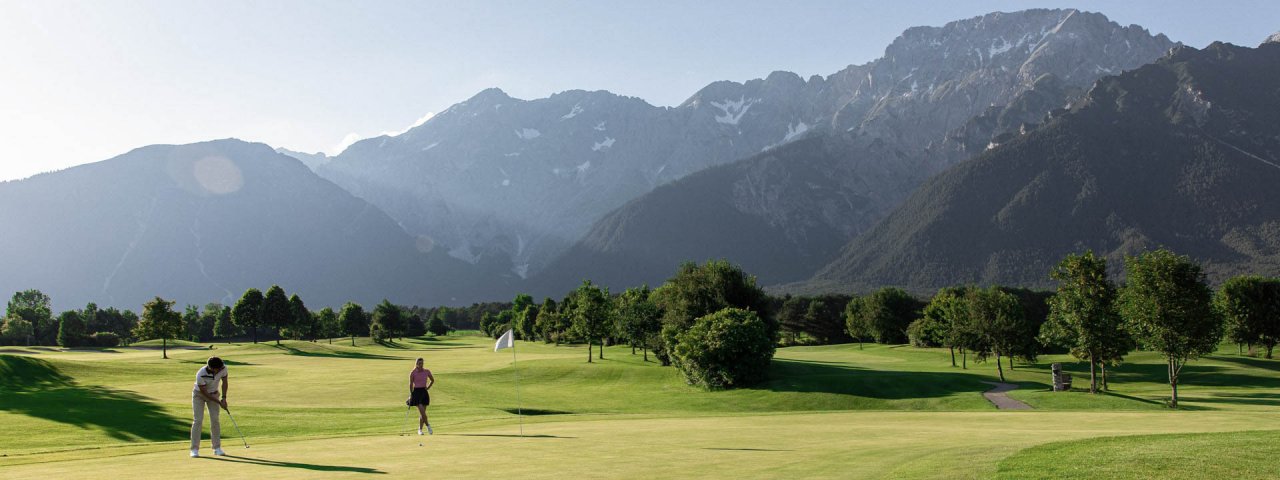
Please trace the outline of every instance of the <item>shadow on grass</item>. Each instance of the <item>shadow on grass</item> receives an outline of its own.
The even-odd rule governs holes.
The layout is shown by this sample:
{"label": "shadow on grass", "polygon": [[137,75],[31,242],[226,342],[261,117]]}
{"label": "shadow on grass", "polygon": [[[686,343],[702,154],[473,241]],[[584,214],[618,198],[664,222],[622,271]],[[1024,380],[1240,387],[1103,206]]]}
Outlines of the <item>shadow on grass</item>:
{"label": "shadow on grass", "polygon": [[353,359],[388,360],[404,360],[404,358],[393,356],[360,352],[337,350],[322,352],[308,351],[302,350],[292,346],[282,344],[271,346],[273,348],[285,351],[285,354],[310,357],[342,358]]}
{"label": "shadow on grass", "polygon": [[341,472],[371,474],[385,474],[387,473],[373,468],[330,465],[326,465],[276,461],[257,458],[230,455],[226,455],[221,457],[200,457],[213,460],[254,465],[278,467],[292,468],[324,472]]}
{"label": "shadow on grass", "polygon": [[1249,367],[1262,369],[1280,373],[1280,361],[1265,359],[1240,356],[1213,356],[1212,359],[1226,362],[1235,363]]}
{"label": "shadow on grass", "polygon": [[[1220,387],[1247,387],[1280,388],[1280,376],[1275,377],[1255,374],[1238,373],[1222,366],[1191,363],[1184,366],[1179,377],[1179,385],[1186,385]],[[1127,363],[1113,367],[1109,367],[1107,373],[1109,382],[1122,383],[1130,382],[1168,383],[1167,368],[1164,363],[1140,364]],[[1073,374],[1077,380],[1088,384],[1087,364],[1063,363],[1064,370]],[[1212,357],[1213,360],[1224,360],[1250,365],[1245,361],[1257,361],[1256,359],[1221,357]],[[1049,370],[1051,365],[1040,363],[1019,368],[1036,369],[1046,374]]]}
{"label": "shadow on grass", "polygon": [[168,441],[189,438],[189,425],[183,421],[165,414],[160,407],[135,394],[99,386],[89,387],[80,386],[71,378],[63,374],[50,362],[35,358],[0,355],[0,401],[0,411],[35,417],[85,428],[100,429],[112,438],[125,441]]}
{"label": "shadow on grass", "polygon": [[507,409],[501,409],[501,410],[511,414],[522,414],[528,416],[553,415],[560,415],[573,414],[576,412],[540,409],[524,409],[520,410],[509,408]]}
{"label": "shadow on grass", "polygon": [[795,450],[787,449],[777,449],[755,448],[731,448],[709,447],[704,447],[703,450],[726,451],[738,451],[761,452],[790,452]]}
{"label": "shadow on grass", "polygon": [[990,388],[981,381],[989,379],[976,373],[956,372],[929,372],[870,370],[843,364],[815,361],[787,360],[775,358],[772,362],[767,381],[750,388],[782,392],[829,393],[883,399],[900,399],[944,397],[962,393],[982,392]]}
{"label": "shadow on grass", "polygon": [[579,437],[573,437],[550,435],[541,434],[537,435],[528,435],[506,434],[478,434],[456,433],[451,433],[447,434],[443,434],[441,435],[474,437],[490,437],[513,438],[544,438],[567,439],[575,439]]}

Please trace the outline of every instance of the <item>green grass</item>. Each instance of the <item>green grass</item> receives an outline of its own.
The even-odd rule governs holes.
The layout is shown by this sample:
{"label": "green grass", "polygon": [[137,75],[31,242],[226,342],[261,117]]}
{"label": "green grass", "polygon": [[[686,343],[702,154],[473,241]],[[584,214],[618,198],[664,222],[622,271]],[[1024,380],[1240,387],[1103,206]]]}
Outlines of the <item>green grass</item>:
{"label": "green grass", "polygon": [[999,466],[998,477],[1012,479],[1094,478],[1125,479],[1197,478],[1274,479],[1280,469],[1280,430],[1111,437],[1052,443],[1026,449],[1002,461]]}
{"label": "green grass", "polygon": [[[1168,394],[1159,357],[1139,352],[1112,372],[1112,392],[1095,396],[1082,391],[1047,393],[1049,362],[1071,360],[1054,356],[1005,372],[1024,388],[1010,394],[1037,408],[1028,412],[996,412],[981,395],[996,374],[994,364],[969,364],[970,369],[951,368],[946,350],[851,345],[780,348],[769,376],[754,388],[710,393],[685,385],[676,369],[644,361],[625,347],[607,347],[604,359],[587,364],[585,347],[518,342],[520,393],[526,433],[545,436],[522,439],[505,437],[518,431],[511,351],[492,352],[492,340],[476,336],[419,337],[378,346],[366,338],[311,342],[216,343],[213,350],[171,350],[166,361],[157,350],[126,348],[64,351],[25,347],[0,348],[0,468],[14,475],[68,477],[104,471],[133,476],[166,476],[163,465],[183,469],[193,375],[207,356],[218,355],[229,363],[231,408],[262,461],[229,462],[219,475],[257,478],[380,473],[409,476],[424,468],[437,475],[472,476],[491,470],[535,477],[576,473],[589,476],[783,476],[929,478],[987,478],[1000,472],[1039,472],[1010,463],[1046,444],[1107,436],[1252,430],[1280,424],[1280,362],[1242,357],[1228,350],[1190,364],[1181,389],[1184,411],[1168,411],[1161,402]],[[428,450],[418,450],[412,439],[395,436],[403,426],[408,371],[420,356],[438,379],[429,412],[439,435],[427,439]],[[511,466],[493,467],[499,453],[513,455]],[[236,431],[224,417],[224,438],[230,446]],[[1133,447],[1160,440],[1131,440]]]}

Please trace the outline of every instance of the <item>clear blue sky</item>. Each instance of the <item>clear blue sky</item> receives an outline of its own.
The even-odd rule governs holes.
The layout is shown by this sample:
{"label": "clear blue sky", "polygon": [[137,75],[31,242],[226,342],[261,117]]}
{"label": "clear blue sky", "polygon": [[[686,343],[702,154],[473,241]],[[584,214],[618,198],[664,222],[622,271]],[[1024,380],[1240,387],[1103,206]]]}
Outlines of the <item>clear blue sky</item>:
{"label": "clear blue sky", "polygon": [[707,83],[723,79],[743,81],[777,70],[824,75],[877,58],[902,29],[918,25],[935,25],[992,12],[1039,7],[1073,8],[1104,13],[1122,25],[1137,24],[1197,48],[1217,39],[1252,47],[1280,28],[1280,1],[1233,1],[1220,6],[1204,1],[899,1],[889,2],[819,1],[513,1],[413,2],[389,1],[211,1],[0,1],[0,181],[104,159],[143,145],[235,137],[298,150],[335,152],[345,139],[395,132],[493,85],[519,98],[535,98],[570,89],[604,89],[663,105],[676,105]]}

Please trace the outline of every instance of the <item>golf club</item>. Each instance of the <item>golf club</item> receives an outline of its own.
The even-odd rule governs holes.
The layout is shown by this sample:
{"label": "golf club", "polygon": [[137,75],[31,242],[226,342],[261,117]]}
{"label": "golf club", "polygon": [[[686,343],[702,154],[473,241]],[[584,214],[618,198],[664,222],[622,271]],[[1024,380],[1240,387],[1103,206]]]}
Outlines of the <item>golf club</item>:
{"label": "golf club", "polygon": [[407,436],[408,434],[407,426],[407,422],[409,411],[413,408],[409,405],[406,409],[403,422],[402,423],[402,431],[401,436]]}
{"label": "golf club", "polygon": [[239,429],[238,424],[228,408],[228,409],[225,409],[227,413],[228,417],[230,417],[237,432],[240,435],[245,448],[248,450],[249,446],[241,430]]}

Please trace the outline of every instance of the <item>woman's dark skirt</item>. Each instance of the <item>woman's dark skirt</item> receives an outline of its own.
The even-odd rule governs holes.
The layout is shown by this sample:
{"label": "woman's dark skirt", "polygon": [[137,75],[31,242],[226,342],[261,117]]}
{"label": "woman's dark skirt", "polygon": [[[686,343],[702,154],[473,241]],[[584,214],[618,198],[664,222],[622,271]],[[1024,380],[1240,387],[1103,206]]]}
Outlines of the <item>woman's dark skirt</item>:
{"label": "woman's dark skirt", "polygon": [[414,406],[421,405],[426,406],[430,404],[429,394],[426,388],[412,388],[411,396],[407,403],[408,406]]}

